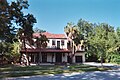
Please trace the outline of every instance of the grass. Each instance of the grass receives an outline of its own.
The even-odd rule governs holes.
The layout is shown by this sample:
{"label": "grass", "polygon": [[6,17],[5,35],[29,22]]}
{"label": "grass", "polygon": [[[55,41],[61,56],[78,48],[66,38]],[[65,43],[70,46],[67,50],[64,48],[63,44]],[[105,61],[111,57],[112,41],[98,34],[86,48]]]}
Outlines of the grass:
{"label": "grass", "polygon": [[63,66],[58,65],[50,66],[27,66],[23,67],[14,65],[8,65],[0,66],[0,78],[13,77],[25,76],[40,75],[55,74],[69,73],[76,72],[81,72],[96,71],[102,71],[111,69],[109,68],[103,68],[91,66],[80,64],[79,65],[75,65]]}

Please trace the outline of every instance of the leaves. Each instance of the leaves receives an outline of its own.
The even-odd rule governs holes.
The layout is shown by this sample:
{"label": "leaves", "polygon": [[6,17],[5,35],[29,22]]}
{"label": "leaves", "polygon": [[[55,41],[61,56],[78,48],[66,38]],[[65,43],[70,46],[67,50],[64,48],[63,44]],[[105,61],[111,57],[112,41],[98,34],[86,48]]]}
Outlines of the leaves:
{"label": "leaves", "polygon": [[40,34],[40,37],[36,37],[35,39],[36,39],[37,48],[46,48],[47,46],[48,38],[44,35]]}
{"label": "leaves", "polygon": [[[98,60],[101,59],[103,59],[105,61],[112,61],[109,59],[114,59],[109,57],[109,56],[119,52],[120,50],[120,28],[117,28],[115,31],[114,27],[113,27],[108,24],[104,23],[100,23],[98,24],[94,23],[94,24],[89,22],[82,19],[80,19],[77,24],[77,25],[74,26],[72,23],[67,23],[69,24],[65,27],[65,31],[67,35],[67,36],[75,42],[75,44],[80,44],[84,45],[84,48],[86,48],[87,54],[87,58],[91,57],[92,56],[97,56]],[[78,31],[74,33],[74,28],[78,29],[75,31]],[[72,39],[73,35],[77,35],[74,38],[73,37]],[[82,40],[83,42],[83,43],[81,42]],[[75,34],[76,33],[78,34]]]}
{"label": "leaves", "polygon": [[[16,54],[17,52],[15,51],[19,51],[18,48],[17,43],[13,43],[13,39],[16,38],[22,39],[21,37],[23,32],[24,34],[24,35],[29,42],[31,43],[32,36],[33,32],[33,27],[35,22],[36,24],[36,20],[35,17],[31,14],[28,13],[27,15],[23,13],[24,8],[25,9],[28,9],[29,5],[27,0],[21,0],[11,1],[11,3],[8,3],[7,0],[0,0],[0,39],[2,39],[2,42],[5,41],[3,45],[3,43],[1,43],[1,47],[0,46],[1,51],[5,53],[5,54],[9,53],[7,54],[12,55],[14,52]],[[16,31],[18,31],[17,34],[16,36]],[[1,48],[2,46],[4,48]],[[19,26],[19,30],[18,28]],[[12,51],[13,53],[11,53]]]}

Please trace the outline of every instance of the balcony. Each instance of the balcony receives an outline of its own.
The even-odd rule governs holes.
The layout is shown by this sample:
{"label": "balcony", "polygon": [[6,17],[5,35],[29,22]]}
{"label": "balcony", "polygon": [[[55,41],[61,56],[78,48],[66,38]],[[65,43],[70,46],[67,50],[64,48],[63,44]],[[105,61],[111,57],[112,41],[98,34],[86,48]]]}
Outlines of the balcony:
{"label": "balcony", "polygon": [[76,50],[79,51],[85,51],[85,47],[83,45],[79,45]]}

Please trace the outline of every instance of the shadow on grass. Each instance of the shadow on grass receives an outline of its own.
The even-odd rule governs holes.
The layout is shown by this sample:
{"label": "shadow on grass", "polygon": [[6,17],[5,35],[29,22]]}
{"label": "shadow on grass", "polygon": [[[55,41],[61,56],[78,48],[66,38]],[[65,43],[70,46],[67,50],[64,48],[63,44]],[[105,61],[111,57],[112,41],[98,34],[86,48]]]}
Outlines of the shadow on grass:
{"label": "shadow on grass", "polygon": [[[73,65],[65,66],[61,65],[63,66],[58,65],[54,65],[53,67],[53,65],[49,66],[24,66],[24,67],[13,65],[9,65],[1,66],[0,69],[0,78],[13,77],[28,76],[37,75],[41,75],[56,74],[68,73],[77,72],[81,72],[96,71],[100,71],[109,70],[109,68],[102,68],[91,66],[80,64],[78,65]],[[8,72],[6,73],[3,72]]]}

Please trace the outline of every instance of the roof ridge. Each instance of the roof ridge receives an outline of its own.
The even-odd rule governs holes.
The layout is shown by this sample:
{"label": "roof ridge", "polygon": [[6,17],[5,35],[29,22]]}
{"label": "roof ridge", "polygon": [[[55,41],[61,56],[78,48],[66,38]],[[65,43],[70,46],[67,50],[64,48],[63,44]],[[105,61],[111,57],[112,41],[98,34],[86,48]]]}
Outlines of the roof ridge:
{"label": "roof ridge", "polygon": [[[47,32],[43,32],[42,34],[46,36],[48,38],[66,38],[65,34],[58,34]],[[40,33],[36,33],[36,35],[38,36],[40,35],[37,35],[38,34]]]}

